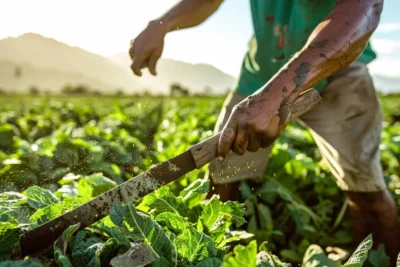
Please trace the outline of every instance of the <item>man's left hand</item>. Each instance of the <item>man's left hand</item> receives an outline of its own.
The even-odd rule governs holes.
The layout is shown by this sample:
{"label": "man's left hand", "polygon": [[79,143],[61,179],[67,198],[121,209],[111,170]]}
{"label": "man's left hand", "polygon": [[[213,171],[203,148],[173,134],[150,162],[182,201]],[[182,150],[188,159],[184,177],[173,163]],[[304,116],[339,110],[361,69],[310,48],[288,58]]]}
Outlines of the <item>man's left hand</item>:
{"label": "man's left hand", "polygon": [[231,150],[238,155],[243,155],[246,151],[255,152],[261,148],[265,148],[271,145],[279,136],[287,125],[290,119],[290,105],[288,101],[284,99],[275,99],[272,97],[259,94],[247,98],[235,106],[230,116],[221,133],[218,145],[218,151],[217,153],[219,161],[225,159]]}

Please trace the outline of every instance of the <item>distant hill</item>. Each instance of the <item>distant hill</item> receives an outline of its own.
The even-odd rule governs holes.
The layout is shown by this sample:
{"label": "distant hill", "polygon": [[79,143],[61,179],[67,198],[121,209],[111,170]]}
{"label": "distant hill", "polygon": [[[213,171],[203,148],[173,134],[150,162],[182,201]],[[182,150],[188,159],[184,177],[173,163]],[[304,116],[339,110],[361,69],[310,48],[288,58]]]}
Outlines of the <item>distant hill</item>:
{"label": "distant hill", "polygon": [[[67,84],[75,85],[80,84],[90,85],[92,89],[94,89],[105,92],[110,91],[109,87],[114,89],[115,85],[107,84],[95,79],[90,78],[79,72],[70,72],[57,70],[52,68],[46,69],[37,68],[25,63],[23,64],[17,64],[12,62],[0,60],[0,90],[18,93],[25,93],[32,87],[39,87],[40,90],[54,93]],[[16,68],[20,68],[22,71],[20,80],[15,78],[15,72]]]}
{"label": "distant hill", "polygon": [[[157,76],[152,76],[146,69],[143,74],[138,80],[142,85],[148,88],[156,88],[164,92],[168,92],[170,84],[177,82],[183,86],[189,88],[190,92],[204,92],[205,88],[210,87],[211,93],[218,94],[222,94],[226,92],[228,88],[232,87],[234,82],[234,78],[211,65],[205,64],[193,64],[166,58],[161,58],[157,64]],[[115,54],[109,58],[126,68],[130,68],[131,60],[128,54],[124,54]]]}
{"label": "distant hill", "polygon": [[[19,91],[27,90],[26,86],[32,84],[40,87],[44,87],[53,91],[58,91],[63,84],[70,83],[83,83],[100,91],[105,92],[121,88],[128,92],[136,91],[143,88],[137,81],[128,68],[124,68],[109,59],[82,49],[77,47],[72,47],[64,43],[32,33],[28,33],[14,38],[8,38],[0,40],[0,48],[1,74],[0,87],[9,88],[9,86],[16,85]],[[17,81],[15,78],[13,68],[20,65],[22,69],[21,78]]]}
{"label": "distant hill", "polygon": [[[111,93],[121,89],[128,93],[139,92],[146,90],[157,93],[168,93],[171,83],[178,83],[187,88],[192,93],[205,92],[207,87],[213,94],[222,94],[234,85],[234,78],[211,65],[203,64],[192,64],[171,59],[161,58],[158,63],[157,68],[158,75],[154,77],[148,71],[144,71],[143,77],[136,77],[130,70],[131,61],[127,53],[116,54],[108,58],[89,52],[78,47],[73,47],[53,39],[32,33],[28,33],[14,38],[0,39],[0,89],[19,92],[27,92],[29,87],[36,86],[46,91],[57,92],[66,84],[84,84],[97,91]],[[374,76],[374,82],[378,90],[385,93],[400,91],[400,77],[394,78],[379,76]],[[17,67],[21,68],[21,75],[18,80],[14,74]]]}

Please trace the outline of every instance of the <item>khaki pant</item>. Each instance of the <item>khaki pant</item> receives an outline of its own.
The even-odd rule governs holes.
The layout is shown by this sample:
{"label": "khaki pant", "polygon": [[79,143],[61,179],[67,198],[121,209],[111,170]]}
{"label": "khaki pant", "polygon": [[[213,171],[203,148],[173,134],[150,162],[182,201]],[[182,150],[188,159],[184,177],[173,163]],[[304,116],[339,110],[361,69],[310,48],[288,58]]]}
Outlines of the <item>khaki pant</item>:
{"label": "khaki pant", "polygon": [[[342,190],[349,191],[365,192],[380,191],[386,187],[380,162],[380,154],[379,147],[381,139],[382,121],[382,114],[378,97],[375,91],[371,77],[365,64],[355,62],[331,77],[327,86],[321,93],[322,103],[314,109],[300,117],[311,133],[323,157],[334,176],[338,185]],[[242,156],[237,156],[231,151],[226,160],[222,162],[215,160],[209,164],[210,177],[217,184],[225,184],[249,178],[258,178],[263,176],[264,171],[267,166],[270,148],[266,148],[253,153],[248,151]],[[216,125],[215,131],[219,132],[223,127],[229,116],[233,107],[246,97],[232,91],[225,101],[224,106]]]}

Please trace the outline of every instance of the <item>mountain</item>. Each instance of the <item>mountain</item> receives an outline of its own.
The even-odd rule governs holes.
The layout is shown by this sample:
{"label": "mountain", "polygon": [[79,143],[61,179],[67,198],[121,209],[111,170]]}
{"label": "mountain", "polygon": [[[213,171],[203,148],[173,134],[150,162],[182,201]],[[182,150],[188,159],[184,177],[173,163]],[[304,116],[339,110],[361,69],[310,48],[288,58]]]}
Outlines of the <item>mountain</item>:
{"label": "mountain", "polygon": [[[12,86],[13,90],[23,91],[27,90],[26,86],[35,85],[41,88],[47,88],[52,91],[58,91],[63,84],[72,83],[70,84],[82,83],[103,92],[112,91],[118,89],[122,89],[128,92],[136,91],[143,88],[138,82],[135,76],[131,72],[129,68],[125,68],[109,59],[82,49],[78,47],[73,47],[61,42],[32,33],[28,33],[14,38],[11,37],[0,40],[0,62],[1,74],[0,87],[9,88]],[[16,65],[21,68],[21,76],[17,80],[14,74]]]}
{"label": "mountain", "polygon": [[[61,71],[53,68],[45,69],[38,68],[26,63],[17,64],[9,61],[0,61],[0,91],[8,91],[16,93],[25,93],[32,87],[38,87],[40,90],[48,92],[56,92],[67,84],[75,85],[80,84],[88,85],[93,89],[105,92],[115,87],[115,85],[107,84],[95,79],[90,78],[79,72],[73,72]],[[15,77],[15,72],[17,68],[21,69],[21,78],[17,79]]]}
{"label": "mountain", "polygon": [[[137,80],[144,86],[148,88],[156,88],[164,92],[169,92],[169,86],[173,83],[178,83],[187,88],[193,93],[196,92],[203,92],[208,86],[213,94],[222,94],[226,92],[228,88],[232,87],[234,82],[234,78],[211,65],[205,64],[193,64],[166,58],[161,58],[157,64],[157,76],[153,76],[145,69],[142,76]],[[125,68],[130,68],[131,62],[129,55],[120,53],[122,54],[115,54],[109,58],[113,60]]]}
{"label": "mountain", "polygon": [[[98,91],[112,93],[121,89],[129,93],[147,90],[158,93],[168,93],[171,83],[178,83],[187,88],[192,93],[208,91],[215,94],[222,94],[234,85],[234,78],[211,65],[203,64],[192,64],[162,57],[157,64],[157,76],[152,76],[146,69],[141,77],[134,76],[130,69],[131,61],[127,53],[116,54],[108,58],[89,52],[78,47],[73,47],[53,39],[32,33],[28,33],[17,37],[0,39],[0,90],[7,90],[22,93],[27,91],[29,87],[34,86],[47,91],[58,92],[65,84],[84,84]],[[400,77],[392,78],[381,76],[373,76],[374,82],[377,89],[384,93],[400,91]],[[17,68],[21,69],[21,74],[18,80],[15,74]]]}

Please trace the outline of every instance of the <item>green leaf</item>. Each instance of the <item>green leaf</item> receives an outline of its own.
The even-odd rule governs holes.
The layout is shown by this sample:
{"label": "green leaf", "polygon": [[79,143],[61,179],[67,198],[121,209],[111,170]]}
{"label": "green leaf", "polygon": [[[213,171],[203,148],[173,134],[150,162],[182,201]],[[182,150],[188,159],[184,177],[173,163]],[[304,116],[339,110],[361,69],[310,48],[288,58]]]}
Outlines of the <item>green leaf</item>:
{"label": "green leaf", "polygon": [[229,243],[237,241],[244,240],[249,238],[254,237],[254,234],[249,233],[245,231],[230,231],[228,236],[226,236],[224,240],[217,246],[220,248],[221,248],[225,246]]}
{"label": "green leaf", "polygon": [[21,232],[20,228],[16,227],[12,224],[7,222],[0,222],[0,261],[9,259],[10,256],[12,251],[18,243]]}
{"label": "green leaf", "polygon": [[151,211],[155,215],[165,212],[171,212],[176,214],[181,215],[178,210],[180,206],[181,200],[171,193],[169,187],[161,187],[152,193],[144,197],[137,209],[142,211],[147,212]]}
{"label": "green leaf", "polygon": [[199,233],[193,226],[189,226],[176,238],[175,243],[177,249],[180,256],[184,258],[191,263],[195,263],[203,260],[208,258],[215,257],[217,253],[215,246],[211,238],[203,233]]}
{"label": "green leaf", "polygon": [[241,226],[245,221],[243,217],[244,215],[244,205],[237,202],[230,201],[223,203],[214,197],[207,203],[202,212],[201,217],[202,221],[208,232],[216,243],[221,243],[226,232],[230,227],[234,222],[237,227]]}
{"label": "green leaf", "polygon": [[[131,247],[131,244],[127,236],[124,235],[118,228],[114,228],[108,227],[105,223],[101,222],[99,223],[94,226],[100,230],[100,231],[104,231],[107,235],[118,241],[119,245],[123,248],[127,250]],[[109,220],[109,217],[105,217],[108,218]]]}
{"label": "green leaf", "polygon": [[117,254],[120,247],[119,242],[119,241],[113,238],[110,238],[103,244],[99,250],[97,250],[96,254],[99,259],[102,266],[104,266],[108,265],[112,258],[114,258]]}
{"label": "green leaf", "polygon": [[38,210],[29,218],[31,222],[33,222],[38,224],[42,224],[55,218],[63,214],[65,210],[64,206],[60,203],[58,203],[53,205],[42,208]]}
{"label": "green leaf", "polygon": [[85,196],[90,195],[91,197],[95,197],[117,186],[116,182],[108,178],[103,176],[100,174],[95,174],[80,179],[78,183],[78,194],[81,196]]}
{"label": "green leaf", "polygon": [[390,259],[387,255],[385,251],[385,247],[384,244],[380,244],[377,249],[378,250],[372,250],[370,253],[369,257],[369,261],[373,266],[378,267],[386,267],[390,266]]}
{"label": "green leaf", "polygon": [[334,261],[328,258],[328,257],[324,252],[322,248],[317,245],[312,245],[310,246],[309,246],[303,258],[302,267],[313,267],[318,266],[335,267],[339,267],[340,265]]}
{"label": "green leaf", "polygon": [[368,256],[368,252],[371,248],[373,243],[372,239],[372,235],[371,234],[366,237],[358,247],[356,250],[349,259],[343,266],[348,267],[361,267]]}
{"label": "green leaf", "polygon": [[228,201],[224,203],[215,198],[214,198],[207,203],[203,211],[201,216],[205,225],[211,231],[217,227],[216,224],[221,217],[224,221],[234,222],[238,228],[245,222],[244,215],[244,205],[240,203],[236,202]]}
{"label": "green leaf", "polygon": [[32,186],[27,189],[26,194],[28,204],[33,208],[37,210],[51,205],[59,202],[59,199],[53,194],[49,191],[38,186]]}
{"label": "green leaf", "polygon": [[235,246],[234,249],[233,254],[232,252],[225,255],[223,262],[223,267],[234,267],[253,266],[257,266],[256,264],[257,248],[257,242],[253,239],[247,246],[239,245]]}
{"label": "green leaf", "polygon": [[188,186],[183,190],[181,192],[179,196],[185,204],[186,202],[188,206],[190,208],[191,208],[200,204],[204,195],[208,192],[210,184],[209,180],[202,179],[198,179]]}
{"label": "green leaf", "polygon": [[270,209],[265,205],[261,203],[258,203],[257,205],[258,213],[260,221],[260,226],[261,224],[262,229],[268,230],[273,229],[273,222]]}
{"label": "green leaf", "polygon": [[177,262],[177,252],[174,245],[159,224],[154,221],[146,214],[136,211],[135,207],[131,205],[127,205],[123,206],[116,202],[113,206],[110,215],[112,222],[120,227],[124,225],[132,230],[130,234],[138,241],[144,241],[152,250],[157,259],[164,259],[168,264],[168,266],[175,266]]}
{"label": "green leaf", "polygon": [[23,194],[16,192],[3,192],[5,193],[0,193],[0,206],[19,206],[26,203],[26,198]]}
{"label": "green leaf", "polygon": [[68,245],[74,234],[79,229],[80,225],[80,223],[77,224],[69,226],[55,242],[53,246],[54,252],[54,257],[58,265],[64,267],[72,267],[72,264],[66,254]]}
{"label": "green leaf", "polygon": [[222,266],[222,261],[220,259],[216,258],[211,258],[207,259],[197,264],[196,263],[196,267],[218,267]]}
{"label": "green leaf", "polygon": [[292,264],[285,263],[280,260],[277,256],[272,254],[272,253],[266,251],[262,251],[258,253],[256,257],[256,266],[259,267],[290,267],[291,265]]}
{"label": "green leaf", "polygon": [[166,212],[159,214],[155,219],[155,221],[165,225],[169,228],[179,233],[186,229],[188,225],[188,223],[187,218],[183,217],[171,212]]}
{"label": "green leaf", "polygon": [[145,243],[132,243],[131,247],[126,253],[119,255],[111,260],[110,264],[114,267],[119,267],[132,266],[143,267],[153,262],[157,259],[153,252],[152,248],[150,247]]}
{"label": "green leaf", "polygon": [[73,266],[95,266],[100,261],[97,255],[97,252],[101,247],[103,243],[102,239],[99,238],[92,235],[89,231],[85,230],[79,230],[73,237],[70,243],[71,257],[71,262]]}

